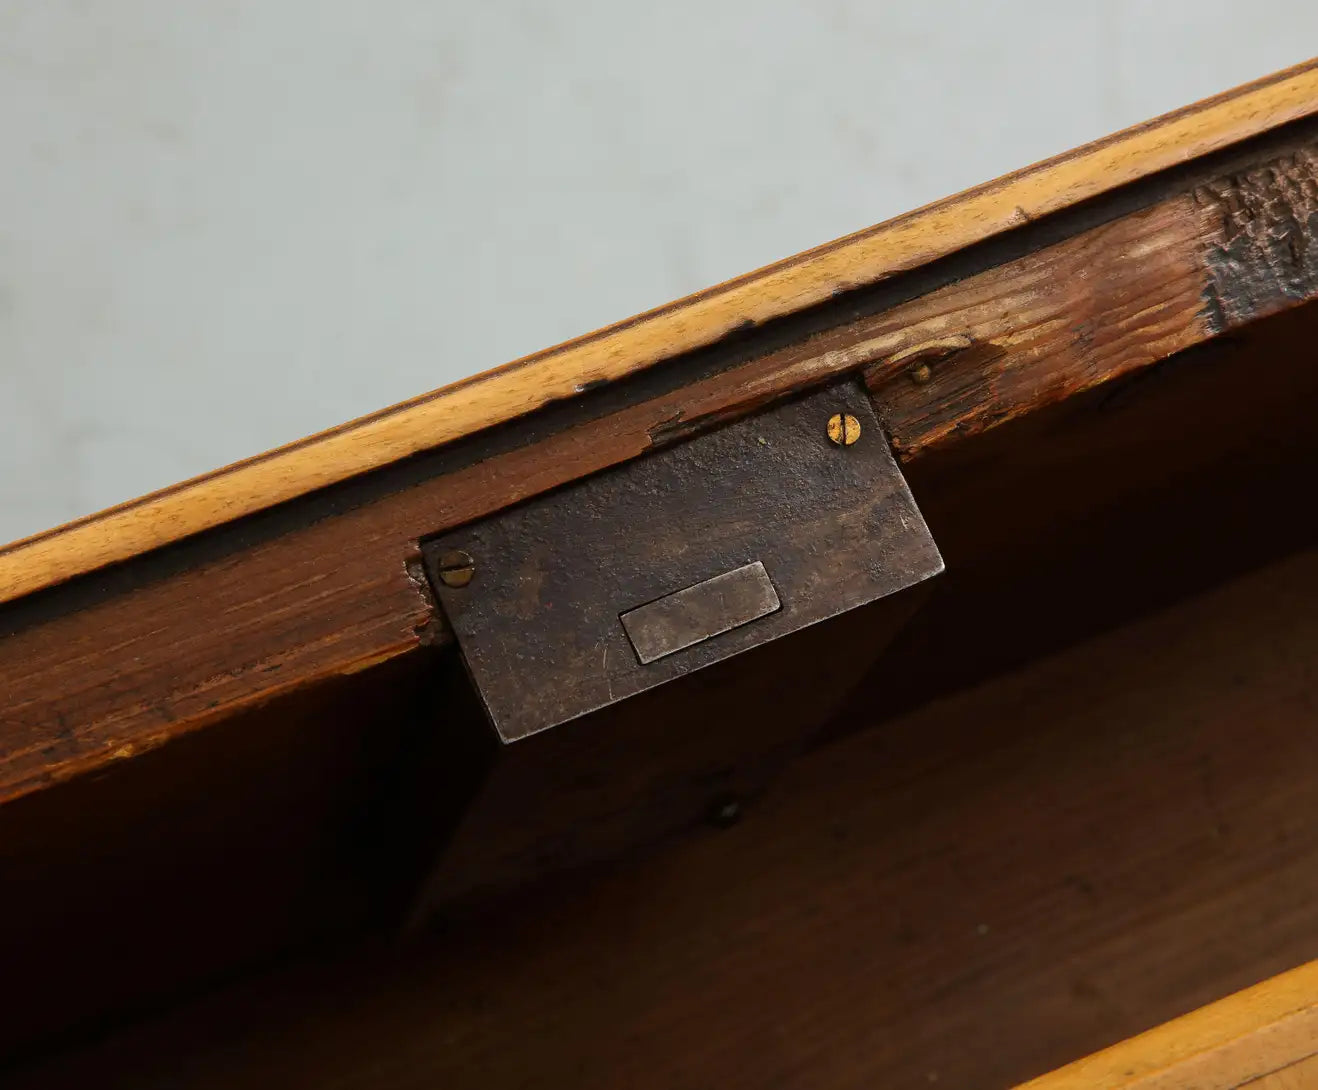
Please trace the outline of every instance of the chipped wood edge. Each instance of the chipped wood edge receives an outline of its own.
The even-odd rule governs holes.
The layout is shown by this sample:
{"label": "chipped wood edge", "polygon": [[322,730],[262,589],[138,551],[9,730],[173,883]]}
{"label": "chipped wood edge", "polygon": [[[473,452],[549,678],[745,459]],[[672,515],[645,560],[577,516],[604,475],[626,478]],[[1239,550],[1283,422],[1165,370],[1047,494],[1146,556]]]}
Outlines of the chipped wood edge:
{"label": "chipped wood edge", "polygon": [[1300,1063],[1318,1054],[1318,960],[1282,974],[1022,1085],[1018,1090],[1193,1090],[1229,1090]]}
{"label": "chipped wood edge", "polygon": [[613,381],[714,342],[747,324],[760,324],[823,302],[836,293],[872,284],[1161,170],[1212,153],[1283,124],[1318,113],[1318,61],[1311,61],[1010,175],[600,331],[222,469],[0,548],[0,603],[14,599],[518,417],[602,382]]}
{"label": "chipped wood edge", "polygon": [[[1022,252],[884,309],[817,332],[524,445],[511,445],[335,515],[348,523],[305,521],[255,549],[246,547],[216,573],[228,618],[253,617],[273,595],[284,596],[307,577],[285,583],[278,557],[320,556],[325,542],[346,531],[371,551],[364,567],[320,575],[316,595],[299,595],[263,621],[258,671],[217,636],[184,679],[179,677],[171,628],[131,625],[170,581],[133,591],[134,608],[124,614],[120,595],[69,610],[67,601],[0,644],[0,669],[14,665],[18,733],[0,763],[0,793],[12,798],[102,765],[127,742],[151,746],[215,720],[221,705],[235,711],[283,691],[295,680],[318,681],[317,662],[337,672],[415,649],[431,612],[416,547],[417,534],[440,532],[717,426],[846,373],[863,372],[893,445],[904,462],[1081,394],[1265,317],[1318,298],[1318,250],[1309,238],[1318,174],[1318,134],[1309,125],[1198,171],[1170,194]],[[126,641],[116,638],[119,699],[89,707],[75,673],[56,683],[61,646],[100,647],[104,626],[124,623],[137,634]],[[372,622],[340,643],[345,616]],[[42,654],[45,681],[18,681]],[[332,657],[302,659],[323,641],[335,641]],[[376,574],[368,587],[357,582],[367,570]]]}

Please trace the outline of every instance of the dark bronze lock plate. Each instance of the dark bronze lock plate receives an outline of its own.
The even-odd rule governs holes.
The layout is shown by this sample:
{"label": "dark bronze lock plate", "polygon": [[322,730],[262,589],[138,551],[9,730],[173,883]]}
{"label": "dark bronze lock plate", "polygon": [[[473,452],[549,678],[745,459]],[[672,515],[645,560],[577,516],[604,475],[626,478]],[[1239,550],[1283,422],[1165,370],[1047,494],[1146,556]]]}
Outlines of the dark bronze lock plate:
{"label": "dark bronze lock plate", "polygon": [[424,542],[427,569],[493,725],[505,743],[527,737],[790,633],[910,587],[942,571],[942,559],[886,442],[866,392],[850,381],[764,411]]}

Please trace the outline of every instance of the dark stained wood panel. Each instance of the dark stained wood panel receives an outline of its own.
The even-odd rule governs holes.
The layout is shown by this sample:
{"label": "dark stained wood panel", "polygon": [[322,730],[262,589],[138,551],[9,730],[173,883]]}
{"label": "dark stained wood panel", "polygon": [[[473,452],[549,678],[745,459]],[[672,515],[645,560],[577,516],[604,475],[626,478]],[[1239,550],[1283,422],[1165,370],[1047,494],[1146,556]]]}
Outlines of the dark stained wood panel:
{"label": "dark stained wood panel", "polygon": [[[313,1085],[390,1090],[436,1086],[706,1087],[1002,1087],[1047,1070],[1318,955],[1318,749],[1312,743],[1318,640],[1318,554],[1311,550],[1240,581],[815,752],[738,824],[636,862],[521,894],[408,950],[366,952],[254,982],[7,1080],[13,1090],[86,1085],[205,1088]],[[873,695],[850,709],[853,727],[884,716]]]}
{"label": "dark stained wood panel", "polygon": [[[34,594],[1,587],[0,687],[0,970],[13,1007],[0,1021],[0,1064],[63,1041],[66,1060],[29,1071],[32,1085],[854,1085],[997,1085],[1029,1075],[1315,953],[1315,752],[1310,741],[1317,510],[1307,500],[1318,455],[1311,345],[1318,314],[1318,127],[1309,104],[1274,97],[1287,79],[1318,87],[1314,68],[1243,94],[1281,128],[1236,117],[1201,140],[1191,111],[1167,121],[1188,143],[1169,152],[1141,131],[605,332],[0,553],[0,565],[31,590],[125,557],[126,563]],[[872,626],[811,632],[813,651],[783,646],[746,674],[763,710],[731,691],[696,696],[719,730],[681,706],[628,714],[602,740],[580,733],[498,767],[420,567],[418,541],[845,377],[863,377],[951,570],[814,752],[764,799],[766,775],[742,776],[744,824],[719,837],[702,828],[712,786],[728,788],[741,752],[797,753],[800,723],[835,706],[874,658]],[[442,927],[412,954],[348,954],[190,1005],[193,990],[402,913],[437,856]],[[655,814],[684,834],[647,858],[526,886],[563,842],[566,862],[618,858]],[[1122,142],[1161,164],[1157,174],[1113,157]],[[182,1006],[161,1023],[115,1033],[165,1003]],[[68,535],[72,568],[43,567]],[[128,542],[176,543],[135,557]],[[692,777],[686,755],[715,753]],[[962,232],[944,245],[935,222]]]}
{"label": "dark stained wood panel", "polygon": [[[139,753],[308,685],[344,676],[442,639],[417,563],[417,540],[675,441],[788,394],[864,367],[903,459],[913,465],[928,451],[965,442],[996,425],[1138,372],[1172,354],[1242,328],[1232,323],[1297,304],[1309,295],[1305,276],[1262,277],[1247,308],[1209,303],[1231,296],[1226,281],[1268,261],[1221,257],[1241,250],[1250,204],[1228,217],[1206,213],[1204,192],[1227,192],[1234,178],[1273,177],[1285,192],[1309,193],[1312,133],[1301,127],[1231,152],[1228,162],[1191,164],[1185,172],[1109,196],[1110,206],[1079,207],[1053,220],[1036,221],[981,249],[823,308],[611,388],[587,392],[520,425],[482,435],[109,571],[16,603],[0,614],[0,700],[0,800],[11,799]],[[924,356],[929,382],[912,381],[912,349],[966,339],[971,346],[942,358]],[[1282,250],[1301,252],[1313,219],[1295,215],[1278,220],[1290,234]],[[1267,220],[1252,236],[1272,238]]]}
{"label": "dark stained wood panel", "polygon": [[425,708],[426,673],[398,660],[270,702],[251,714],[178,739],[175,743],[0,807],[0,1065],[19,1053],[53,1046],[73,1027],[85,1033],[269,961],[276,954],[343,939],[391,910],[396,915],[418,864],[415,825],[399,804],[404,771],[425,758],[426,741],[446,728]]}

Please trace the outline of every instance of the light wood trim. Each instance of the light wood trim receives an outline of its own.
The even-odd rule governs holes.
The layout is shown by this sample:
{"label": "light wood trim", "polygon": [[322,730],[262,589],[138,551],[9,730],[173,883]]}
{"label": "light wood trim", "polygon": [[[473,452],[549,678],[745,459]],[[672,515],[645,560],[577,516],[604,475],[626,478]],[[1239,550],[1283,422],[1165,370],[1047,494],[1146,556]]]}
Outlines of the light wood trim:
{"label": "light wood trim", "polygon": [[600,331],[250,459],[9,545],[0,552],[0,603],[205,530],[525,414],[555,400],[574,396],[590,384],[618,379],[671,357],[712,343],[748,322],[759,324],[827,300],[836,292],[875,283],[1136,179],[1213,152],[1290,121],[1318,113],[1318,62],[1312,61],[1055,158]]}
{"label": "light wood trim", "polygon": [[1318,1053],[1308,1058],[1271,1074],[1255,1082],[1249,1084],[1250,1090],[1311,1090],[1318,1085]]}
{"label": "light wood trim", "polygon": [[1273,1086],[1318,1087],[1318,962],[1311,962],[1025,1084],[1018,1090],[1231,1090],[1274,1075]]}

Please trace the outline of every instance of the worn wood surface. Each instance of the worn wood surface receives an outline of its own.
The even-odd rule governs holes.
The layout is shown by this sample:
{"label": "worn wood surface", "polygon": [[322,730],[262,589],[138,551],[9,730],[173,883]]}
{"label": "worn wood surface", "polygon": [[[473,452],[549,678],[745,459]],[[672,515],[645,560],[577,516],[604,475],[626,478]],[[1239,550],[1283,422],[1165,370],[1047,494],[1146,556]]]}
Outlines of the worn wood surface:
{"label": "worn wood surface", "polygon": [[[0,663],[4,716],[0,742],[0,801],[135,754],[323,679],[353,673],[441,638],[416,562],[417,539],[616,464],[788,393],[864,367],[902,458],[912,466],[928,453],[958,445],[993,426],[1131,376],[1176,352],[1243,329],[1261,316],[1303,302],[1313,283],[1304,271],[1315,221],[1306,212],[1313,186],[1312,134],[1296,129],[1235,152],[1231,162],[1207,163],[1120,195],[1120,207],[1090,208],[1018,230],[1010,248],[968,251],[961,263],[929,273],[940,288],[896,282],[856,312],[831,312],[798,329],[779,328],[769,351],[748,340],[731,356],[699,359],[569,401],[521,426],[499,429],[92,577],[15,602],[0,612]],[[1233,200],[1232,192],[1264,192],[1268,184],[1285,198]],[[929,344],[955,346],[912,363],[912,351]],[[909,373],[914,365],[929,367],[928,381],[919,384]]]}
{"label": "worn wood surface", "polygon": [[[1218,341],[981,434],[975,441],[936,448],[908,464],[908,478],[947,563],[947,571],[900,641],[879,665],[868,690],[893,712],[982,680],[1136,616],[1190,597],[1220,582],[1318,542],[1318,509],[1294,500],[1308,490],[1318,452],[1311,407],[1318,398],[1318,371],[1309,365],[1314,315],[1312,305],[1260,321],[1244,336]],[[1242,374],[1264,379],[1241,383]]]}
{"label": "worn wood surface", "polygon": [[1233,1090],[1246,1086],[1259,1090],[1307,1090],[1318,1085],[1318,963],[1309,963],[1028,1083],[1022,1090]]}
{"label": "worn wood surface", "polygon": [[[959,571],[994,569],[1000,584],[1031,532],[1044,544],[1154,482],[1203,481],[1215,461],[1230,458],[1258,477],[1262,455],[1291,467],[1312,430],[1302,410],[1314,376],[1303,353],[1313,326],[1309,248],[1316,124],[1302,122],[1011,232],[910,273],[546,408],[526,420],[482,433],[0,608],[0,800],[11,820],[0,863],[43,873],[25,814],[56,815],[66,859],[77,858],[79,836],[103,836],[115,910],[59,895],[59,877],[8,886],[25,892],[8,905],[65,938],[28,947],[25,973],[68,982],[67,995],[99,1002],[96,986],[131,979],[137,992],[277,946],[297,927],[312,924],[327,891],[289,871],[279,882],[278,840],[251,839],[252,889],[269,891],[272,932],[233,938],[257,919],[258,899],[161,895],[149,863],[186,853],[186,830],[215,812],[210,795],[233,789],[223,761],[201,766],[167,743],[205,727],[252,743],[283,724],[299,722],[310,784],[323,772],[352,777],[336,756],[391,734],[362,709],[388,693],[371,681],[394,670],[407,686],[419,683],[443,640],[418,564],[418,539],[651,451],[785,396],[863,368],[940,542],[949,544]],[[984,608],[931,607],[928,644],[894,660],[902,675],[885,680],[884,698],[912,701],[975,677],[1061,637],[1045,624],[1034,646],[993,631],[986,620],[1009,608],[1021,624],[1047,616],[988,595],[967,600]],[[159,856],[129,850],[160,839],[95,819],[91,774],[125,786],[121,799],[183,789]],[[1109,562],[1078,598],[1076,613],[1110,622],[1148,595],[1150,583],[1120,585]],[[295,719],[336,692],[356,701],[355,734],[319,737],[316,717]],[[205,933],[207,901],[235,924],[229,939],[193,944],[206,964],[185,966],[189,921]],[[1229,533],[1195,556],[1255,556]],[[352,813],[364,800],[352,792],[313,814]],[[1047,463],[1043,477],[998,472],[1031,461]],[[42,1006],[33,1002],[8,1029],[40,1023]],[[68,967],[82,959],[101,983],[91,988]],[[97,919],[113,920],[120,942],[101,942]],[[1030,433],[1030,426],[1061,413],[1063,428]],[[427,718],[444,742],[449,708]],[[1237,475],[1229,495],[1246,495],[1255,478]],[[137,952],[157,967],[127,974]],[[240,882],[243,858],[226,862]],[[1157,544],[1175,554],[1174,534]]]}
{"label": "worn wood surface", "polygon": [[1211,278],[1206,295],[1211,322],[1225,329],[1273,311],[1285,300],[1311,298],[1318,283],[1318,250],[1313,246],[1315,225],[1318,220],[1318,148],[1304,144],[1285,157],[1196,187],[1193,198],[1204,214],[1205,228],[1214,241],[1206,256]]}
{"label": "worn wood surface", "polygon": [[[869,397],[856,381],[844,381],[629,465],[612,475],[597,476],[425,544],[429,565],[453,550],[479,558],[471,585],[449,588],[436,578],[436,591],[499,737],[514,742],[931,578],[942,570],[942,561],[883,434]],[[750,561],[763,561],[782,600],[757,622],[642,667],[618,615]],[[846,449],[830,442],[825,423],[841,408],[865,422],[866,435]]]}
{"label": "worn wood surface", "polygon": [[[10,1090],[64,1087],[371,1087],[657,1087],[1002,1088],[1043,1073],[1318,956],[1318,750],[1312,739],[1318,641],[1318,553],[1310,551],[1206,595],[809,755],[739,823],[645,858],[528,892],[404,950],[365,951],[259,979],[5,1079]],[[853,728],[883,716],[883,700],[870,693],[848,712]]]}
{"label": "worn wood surface", "polygon": [[969,346],[916,361],[902,360],[904,371],[894,374],[889,360],[871,367],[870,383],[885,412],[897,449],[908,459],[931,447],[961,440],[1010,419],[1126,375],[1179,351],[1315,296],[1318,279],[1318,142],[1304,141],[1291,151],[1194,186],[1186,193],[892,309],[855,333],[858,337],[900,336],[906,345],[958,334]]}
{"label": "worn wood surface", "polygon": [[778,781],[784,771],[843,704],[928,593],[927,583],[769,642],[623,702],[498,750],[473,800],[444,844],[415,900],[411,918],[419,923],[439,912],[478,910],[494,891],[513,891],[543,876],[651,850],[656,843],[697,833],[708,825],[733,821]]}
{"label": "worn wood surface", "polygon": [[[1308,487],[1318,449],[1309,407],[1318,396],[1318,374],[1306,357],[1315,313],[1293,310],[1253,325],[1249,339],[1164,364],[1159,372],[1078,397],[911,464],[912,482],[950,562],[900,639],[879,661],[865,689],[888,714],[953,691],[1318,541],[1318,511],[1292,501]],[[693,820],[718,788],[740,790],[734,759],[705,763],[727,778],[682,776],[701,747],[768,743],[775,708],[802,725],[813,707],[837,696],[841,682],[827,673],[875,626],[870,618],[850,637],[827,633],[818,649],[787,652],[779,668],[767,668],[759,693],[772,696],[755,714],[717,685],[683,712],[658,716],[657,731],[643,732],[627,704],[616,726],[543,739],[545,747],[505,755],[521,763],[481,835],[445,856],[439,872],[454,888],[492,866],[507,881],[510,845],[518,847],[515,874],[542,870],[536,844],[560,860],[605,839],[618,854],[620,824],[634,833],[659,814]],[[1238,376],[1267,371],[1269,380],[1242,387]],[[801,690],[798,676],[808,669],[811,684]]]}
{"label": "worn wood surface", "polygon": [[268,454],[14,544],[0,552],[0,601],[12,599],[454,440],[737,333],[825,301],[839,293],[875,283],[1149,175],[1318,112],[1318,68],[1311,64],[1288,70],[920,210],[591,335],[279,449]]}
{"label": "worn wood surface", "polygon": [[386,912],[401,913],[413,877],[432,849],[433,835],[402,810],[407,796],[427,798],[411,788],[411,771],[426,778],[425,791],[459,796],[442,774],[457,758],[448,746],[441,764],[425,759],[437,721],[424,709],[431,671],[398,660],[269,703],[243,719],[223,723],[97,773],[0,808],[0,1064],[29,1049],[55,1047],[73,1025],[85,1033],[259,965],[281,953],[355,935]]}
{"label": "worn wood surface", "polygon": [[1318,1085],[1318,1054],[1310,1056],[1260,1078],[1257,1082],[1246,1084],[1257,1090],[1311,1090]]}
{"label": "worn wood surface", "polygon": [[[429,848],[467,802],[486,755],[469,748],[457,725],[470,685],[442,685],[438,666],[460,668],[448,648],[410,653],[350,677],[293,691],[166,746],[0,808],[0,873],[15,874],[5,849],[31,841],[53,819],[69,835],[27,855],[27,877],[8,883],[7,918],[42,922],[1,931],[0,955],[12,993],[46,996],[0,1026],[1,1056],[15,1033],[27,1033],[30,1046],[57,1026],[39,1027],[42,1011],[69,1024],[114,1009],[114,982],[138,1002],[149,1000],[152,982],[212,979],[226,953],[244,959],[304,941],[345,894],[369,906],[387,885],[423,871],[394,850],[417,832]],[[982,433],[974,441],[937,447],[908,463],[908,473],[951,567],[867,686],[876,715],[889,716],[1203,588],[1313,541],[1315,509],[1293,501],[1308,486],[1316,451],[1310,407],[1318,396],[1318,370],[1309,365],[1313,304],[1251,324],[1247,331]],[[732,706],[712,737],[688,714],[659,716],[641,744],[623,733],[528,753],[481,819],[474,817],[444,856],[438,897],[558,865],[567,845],[579,858],[615,854],[644,826],[704,817],[713,792],[755,793],[772,761],[745,768],[744,754],[782,750],[757,719]],[[187,755],[259,752],[262,740],[310,706],[328,709],[299,728],[299,774],[262,806],[240,807],[245,828],[288,822],[302,829],[313,812],[293,784],[335,768],[345,777],[344,814],[371,801],[370,792],[352,791],[340,754],[380,744],[400,723],[388,703],[408,684],[428,693],[422,733],[397,742],[393,764],[412,778],[404,785],[379,778],[374,794],[413,800],[412,817],[378,829],[368,855],[387,865],[385,875],[351,874],[352,842],[336,842],[336,818],[307,846],[331,867],[329,890],[301,880],[306,860],[285,837],[260,838],[231,853],[211,839],[189,848],[189,828],[209,829],[242,784],[270,784],[264,762],[245,776]],[[815,666],[805,687],[791,654],[762,689],[776,712],[814,711],[847,687]],[[176,837],[120,824],[120,808],[98,802],[105,783],[119,783],[117,799],[179,799],[164,824]],[[234,897],[209,897],[205,883],[164,894],[179,856],[221,864],[215,876]],[[856,639],[803,656],[834,670],[876,633],[866,623]],[[83,861],[94,842],[107,860],[97,899],[69,895],[88,876]],[[707,778],[673,776],[673,768],[721,751]],[[293,811],[282,818],[268,809],[279,798]],[[1267,375],[1267,381],[1241,384],[1240,375]],[[211,940],[187,945],[188,929]],[[103,942],[107,925],[121,941]],[[279,848],[291,851],[280,871]],[[591,822],[573,829],[573,814]]]}

